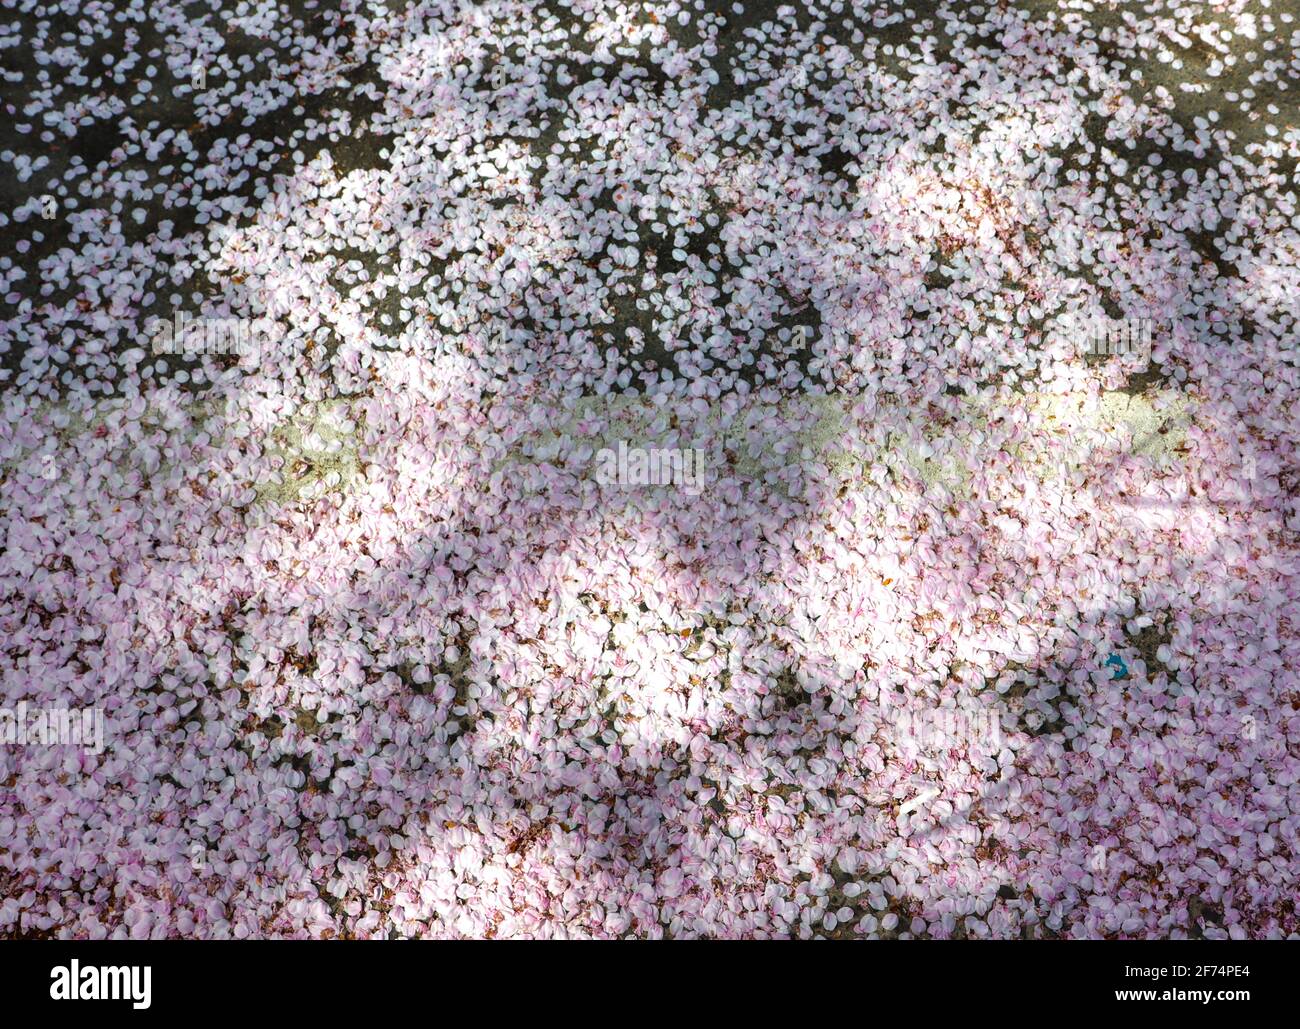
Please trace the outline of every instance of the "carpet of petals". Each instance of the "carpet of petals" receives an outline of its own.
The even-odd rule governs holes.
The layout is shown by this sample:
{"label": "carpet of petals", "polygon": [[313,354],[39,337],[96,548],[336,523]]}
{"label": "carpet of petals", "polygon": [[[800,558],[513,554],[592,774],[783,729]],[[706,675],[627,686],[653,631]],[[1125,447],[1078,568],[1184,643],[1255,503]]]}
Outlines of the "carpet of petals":
{"label": "carpet of petals", "polygon": [[[1286,3],[726,2],[584,0],[16,3],[0,23],[0,230],[0,707],[101,709],[105,746],[0,746],[0,937],[1275,937],[1300,936],[1300,411],[1299,24]],[[605,483],[592,473],[598,452],[619,442],[702,452],[706,488]],[[258,319],[241,354],[156,354],[145,325],[182,311],[189,319]],[[1067,317],[1139,319],[1152,327],[1150,363],[1085,357],[1058,328]]]}

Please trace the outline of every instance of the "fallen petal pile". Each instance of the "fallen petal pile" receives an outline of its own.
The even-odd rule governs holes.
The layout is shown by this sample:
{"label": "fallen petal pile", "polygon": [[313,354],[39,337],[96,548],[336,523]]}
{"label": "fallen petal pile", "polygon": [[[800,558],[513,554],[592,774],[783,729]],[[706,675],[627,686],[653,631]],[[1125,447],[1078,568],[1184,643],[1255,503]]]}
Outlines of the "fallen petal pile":
{"label": "fallen petal pile", "polygon": [[1300,23],[1280,0],[1114,2],[539,0],[18,2],[0,23],[0,296],[0,935],[23,937],[1300,937],[1300,184]]}

